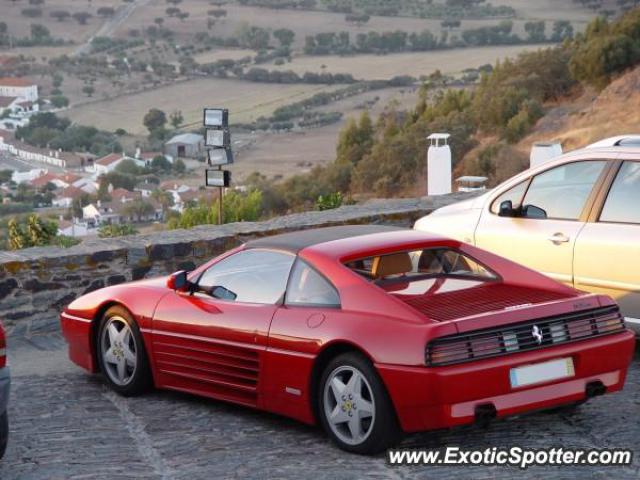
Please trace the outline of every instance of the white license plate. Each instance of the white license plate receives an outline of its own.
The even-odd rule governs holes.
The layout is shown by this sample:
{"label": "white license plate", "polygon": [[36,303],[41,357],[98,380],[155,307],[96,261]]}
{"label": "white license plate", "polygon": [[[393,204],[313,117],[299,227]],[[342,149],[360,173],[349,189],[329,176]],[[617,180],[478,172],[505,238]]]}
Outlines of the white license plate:
{"label": "white license plate", "polygon": [[510,381],[513,388],[535,384],[574,376],[575,372],[572,358],[565,358],[534,364],[516,368],[510,369]]}

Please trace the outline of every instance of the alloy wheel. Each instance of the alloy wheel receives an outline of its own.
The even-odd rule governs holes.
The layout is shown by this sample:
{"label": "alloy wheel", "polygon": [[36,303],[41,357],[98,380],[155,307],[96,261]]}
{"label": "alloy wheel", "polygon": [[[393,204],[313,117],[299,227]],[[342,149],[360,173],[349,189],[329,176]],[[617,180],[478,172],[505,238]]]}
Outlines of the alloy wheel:
{"label": "alloy wheel", "polygon": [[101,340],[101,352],[104,368],[110,380],[119,386],[125,386],[129,384],[135,375],[137,364],[137,352],[136,343],[129,324],[120,316],[113,316],[108,319],[102,331]]}
{"label": "alloy wheel", "polygon": [[370,435],[375,421],[375,401],[370,384],[362,373],[353,366],[341,366],[332,371],[328,377],[324,387],[323,398],[323,407],[328,424],[332,431],[340,440],[349,445],[358,445],[364,442]]}

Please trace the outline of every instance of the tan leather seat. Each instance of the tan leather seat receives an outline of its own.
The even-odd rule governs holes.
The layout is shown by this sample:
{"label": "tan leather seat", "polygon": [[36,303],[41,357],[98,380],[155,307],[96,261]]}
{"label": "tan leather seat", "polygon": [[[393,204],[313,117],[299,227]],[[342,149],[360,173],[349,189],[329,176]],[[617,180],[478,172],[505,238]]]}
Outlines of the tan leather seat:
{"label": "tan leather seat", "polygon": [[413,269],[411,258],[408,252],[403,252],[376,257],[374,258],[371,272],[374,278],[383,278],[388,276],[405,274],[411,272]]}

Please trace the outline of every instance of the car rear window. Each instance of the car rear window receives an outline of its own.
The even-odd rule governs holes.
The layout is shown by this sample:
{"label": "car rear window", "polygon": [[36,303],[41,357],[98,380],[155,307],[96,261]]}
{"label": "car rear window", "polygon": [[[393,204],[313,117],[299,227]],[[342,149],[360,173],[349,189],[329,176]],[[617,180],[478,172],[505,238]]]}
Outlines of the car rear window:
{"label": "car rear window", "polygon": [[498,275],[482,264],[469,256],[457,250],[449,248],[430,248],[416,251],[402,251],[360,259],[346,263],[346,267],[380,286],[416,282],[428,279],[444,277],[480,281],[491,281],[499,279]]}

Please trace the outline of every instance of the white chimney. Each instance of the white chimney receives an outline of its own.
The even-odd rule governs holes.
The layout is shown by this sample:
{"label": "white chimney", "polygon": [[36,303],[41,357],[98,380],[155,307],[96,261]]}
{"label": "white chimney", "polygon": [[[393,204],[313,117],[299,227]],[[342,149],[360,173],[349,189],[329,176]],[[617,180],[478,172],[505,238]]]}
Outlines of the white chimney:
{"label": "white chimney", "polygon": [[541,142],[536,142],[533,146],[530,153],[530,168],[536,167],[556,157],[560,156],[563,152],[561,144],[558,142],[545,143]]}
{"label": "white chimney", "polygon": [[426,138],[431,142],[428,149],[427,182],[427,195],[440,195],[452,193],[452,159],[450,147],[447,142],[451,134],[445,133],[433,133]]}
{"label": "white chimney", "polygon": [[140,159],[141,155],[141,151],[140,147],[137,147],[135,151],[135,157],[136,159]]}

